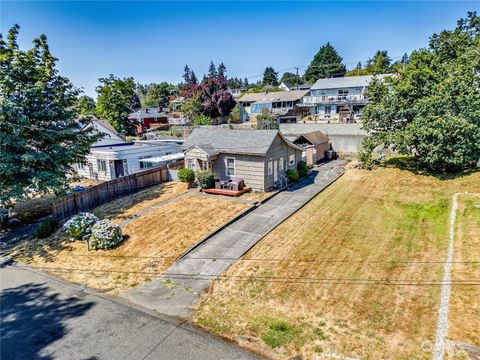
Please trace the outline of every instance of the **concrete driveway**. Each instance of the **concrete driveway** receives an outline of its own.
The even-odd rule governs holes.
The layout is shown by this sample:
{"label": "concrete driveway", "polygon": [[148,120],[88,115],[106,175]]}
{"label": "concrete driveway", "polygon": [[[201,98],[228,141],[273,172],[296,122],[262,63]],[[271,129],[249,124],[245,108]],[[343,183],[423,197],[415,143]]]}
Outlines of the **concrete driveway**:
{"label": "concrete driveway", "polygon": [[0,335],[0,359],[5,360],[50,360],[54,359],[77,360],[130,360],[244,359],[259,359],[255,355],[176,319],[156,315],[152,312],[132,305],[118,299],[100,295],[83,290],[76,286],[45,275],[40,272],[12,264],[0,263],[0,294],[1,312]]}
{"label": "concrete driveway", "polygon": [[267,234],[299,209],[343,174],[344,161],[336,160],[315,168],[309,177],[281,192],[274,197],[231,225],[215,235],[180,259],[173,265],[160,277],[138,287],[120,292],[121,296],[131,301],[164,314],[185,318],[189,317],[199,298],[201,292],[205,290],[211,281],[223,273],[226,269],[243,255]]}

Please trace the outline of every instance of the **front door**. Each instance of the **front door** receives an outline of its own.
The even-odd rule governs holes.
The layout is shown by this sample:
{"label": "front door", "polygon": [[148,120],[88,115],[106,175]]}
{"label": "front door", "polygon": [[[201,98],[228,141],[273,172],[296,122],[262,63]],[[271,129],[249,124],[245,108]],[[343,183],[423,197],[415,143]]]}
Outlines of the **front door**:
{"label": "front door", "polygon": [[275,183],[278,179],[278,160],[274,160],[276,161],[273,161],[273,169],[274,181]]}
{"label": "front door", "polygon": [[114,161],[115,173],[115,178],[123,177],[124,175],[124,173],[123,160],[116,160]]}

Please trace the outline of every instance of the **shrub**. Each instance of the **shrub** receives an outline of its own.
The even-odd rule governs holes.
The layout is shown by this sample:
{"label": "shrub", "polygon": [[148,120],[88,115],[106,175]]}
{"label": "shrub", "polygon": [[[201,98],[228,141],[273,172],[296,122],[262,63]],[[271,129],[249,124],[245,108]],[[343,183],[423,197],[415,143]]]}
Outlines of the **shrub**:
{"label": "shrub", "polygon": [[92,230],[92,234],[88,241],[91,249],[97,250],[100,249],[109,249],[115,247],[120,244],[123,240],[123,235],[120,226],[111,222],[109,219],[105,219],[100,221],[99,221],[93,226]]}
{"label": "shrub", "polygon": [[45,238],[52,234],[58,227],[59,223],[56,219],[48,219],[40,223],[36,230],[36,236],[39,238]]}
{"label": "shrub", "polygon": [[286,172],[286,173],[288,180],[289,183],[295,182],[299,180],[299,174],[296,170],[288,169]]}
{"label": "shrub", "polygon": [[183,168],[178,171],[178,177],[180,181],[188,183],[190,185],[194,182],[195,178],[195,174],[193,170],[187,168]]}
{"label": "shrub", "polygon": [[292,326],[285,322],[281,321],[274,321],[269,326],[269,330],[261,336],[262,340],[269,346],[273,348],[279,347],[288,343],[292,341],[302,330],[299,328]]}
{"label": "shrub", "polygon": [[299,177],[303,177],[307,175],[308,171],[309,170],[307,165],[304,161],[300,161],[297,165],[297,169],[299,176]]}
{"label": "shrub", "polygon": [[80,240],[90,236],[92,229],[93,225],[99,220],[96,216],[90,213],[81,213],[74,216],[64,224],[63,228],[65,232],[67,232],[70,237],[75,240]]}
{"label": "shrub", "polygon": [[214,173],[210,171],[199,171],[196,173],[196,177],[199,184],[202,189],[206,189],[214,187]]}

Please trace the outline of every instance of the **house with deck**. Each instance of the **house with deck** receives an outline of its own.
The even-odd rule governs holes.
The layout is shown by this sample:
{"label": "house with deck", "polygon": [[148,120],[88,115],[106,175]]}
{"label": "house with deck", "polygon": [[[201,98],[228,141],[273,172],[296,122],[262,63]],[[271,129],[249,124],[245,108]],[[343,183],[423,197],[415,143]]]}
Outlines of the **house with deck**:
{"label": "house with deck", "polygon": [[150,129],[163,127],[168,128],[169,121],[168,119],[168,115],[160,112],[153,108],[148,108],[142,111],[142,109],[128,115],[128,117],[131,122],[135,124],[136,130],[137,135],[144,133]]}
{"label": "house with deck", "polygon": [[183,145],[185,166],[195,171],[208,170],[214,172],[216,178],[223,180],[240,179],[249,187],[258,192],[268,191],[280,185],[285,178],[285,170],[290,169],[296,169],[298,163],[302,158],[303,148],[289,141],[277,130],[235,130],[216,128],[197,128],[192,132]]}
{"label": "house with deck", "polygon": [[[284,122],[296,122],[296,116],[293,112],[297,104],[301,103],[304,96],[308,95],[309,89],[305,90],[297,90],[273,92],[251,93],[244,94],[238,101],[242,121],[246,121],[255,120],[255,117],[260,114],[272,114],[285,118]],[[294,121],[291,119],[285,119],[290,113]]]}
{"label": "house with deck", "polygon": [[344,122],[355,122],[361,118],[363,108],[368,102],[367,92],[369,84],[374,77],[381,79],[387,76],[393,76],[390,74],[382,74],[378,75],[369,75],[318,79],[310,89],[310,95],[302,97],[302,102],[297,106],[308,108],[311,115],[315,116],[316,119],[335,122],[337,121]]}

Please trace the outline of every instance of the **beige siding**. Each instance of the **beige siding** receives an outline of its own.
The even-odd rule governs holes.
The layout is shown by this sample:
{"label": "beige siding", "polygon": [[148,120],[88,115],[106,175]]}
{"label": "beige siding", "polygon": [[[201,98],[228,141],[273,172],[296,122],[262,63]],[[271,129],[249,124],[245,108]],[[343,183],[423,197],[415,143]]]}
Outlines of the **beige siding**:
{"label": "beige siding", "polygon": [[264,166],[263,157],[259,156],[226,154],[220,154],[217,160],[214,161],[213,166],[214,171],[219,178],[224,180],[229,178],[226,169],[226,158],[235,158],[235,178],[243,179],[246,185],[250,187],[255,191],[265,191],[264,176]]}
{"label": "beige siding", "polygon": [[[283,167],[284,171],[288,169],[296,169],[297,163],[301,160],[302,156],[302,151],[294,148],[288,145],[279,134],[277,136],[269,150],[266,157],[265,162],[264,172],[265,180],[265,189],[270,190],[274,185],[274,170],[269,176],[268,171],[268,162],[272,161],[272,165],[276,164],[278,170],[278,164],[281,158],[283,158]],[[295,155],[295,160],[293,165],[289,165],[289,159],[290,155]]]}

